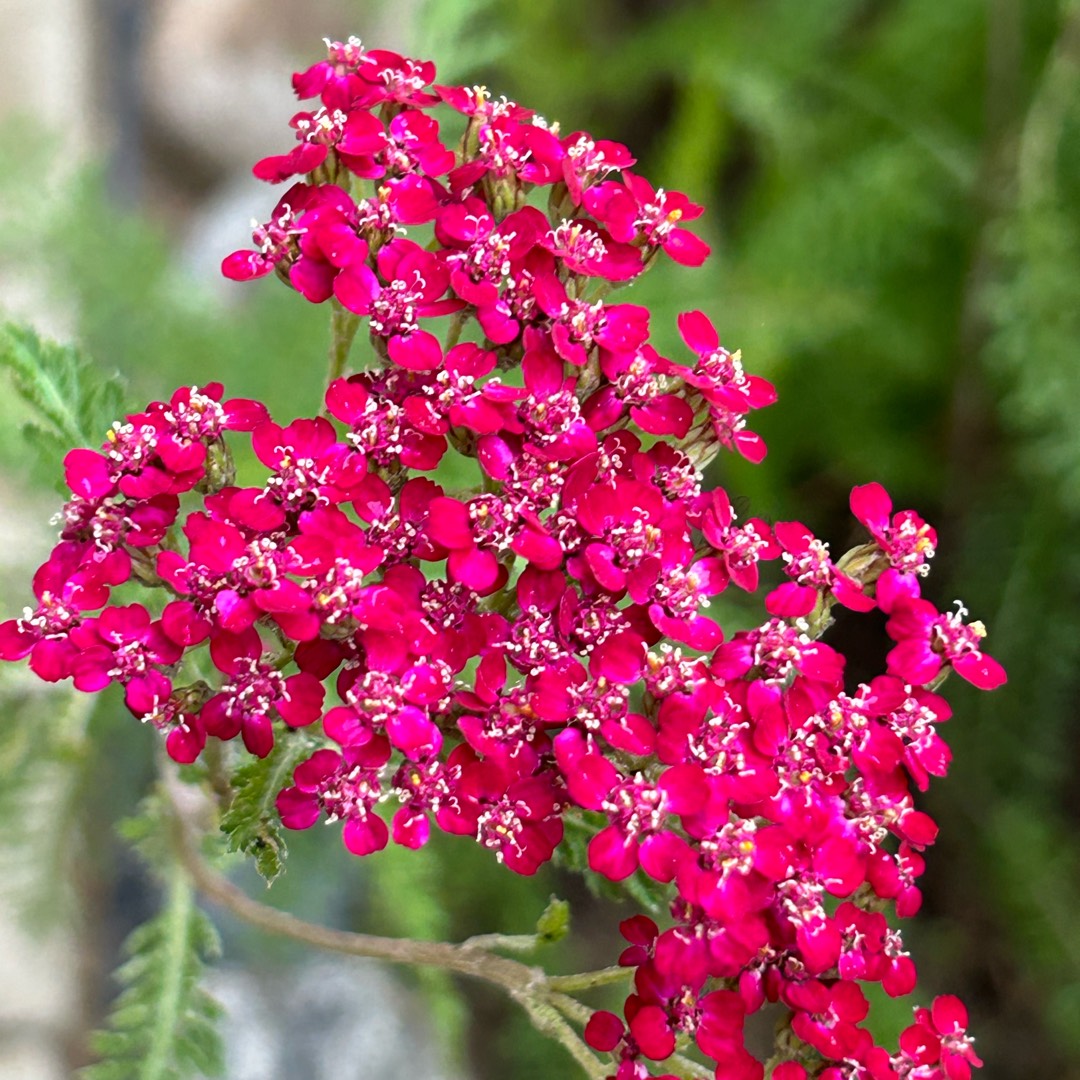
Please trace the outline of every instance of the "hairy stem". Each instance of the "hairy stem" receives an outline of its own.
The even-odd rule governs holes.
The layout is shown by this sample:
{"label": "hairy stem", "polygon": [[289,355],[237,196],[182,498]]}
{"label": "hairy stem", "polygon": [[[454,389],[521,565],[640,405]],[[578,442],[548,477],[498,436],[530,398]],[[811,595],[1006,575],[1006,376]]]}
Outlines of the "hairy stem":
{"label": "hairy stem", "polygon": [[[200,854],[192,817],[183,808],[192,794],[176,777],[166,774],[162,785],[173,811],[173,844],[180,865],[201,895],[257,928],[322,949],[394,963],[437,968],[497,985],[526,1010],[536,1029],[558,1041],[594,1080],[602,1080],[609,1072],[565,1020],[551,1001],[553,988],[542,969],[490,953],[481,947],[484,937],[461,944],[383,937],[319,926],[254,900],[216,870]],[[592,1014],[584,1005],[578,1019]]]}
{"label": "hairy stem", "polygon": [[553,975],[547,977],[548,986],[552,989],[564,993],[572,993],[625,981],[633,974],[633,968],[613,966],[594,971],[563,975]]}

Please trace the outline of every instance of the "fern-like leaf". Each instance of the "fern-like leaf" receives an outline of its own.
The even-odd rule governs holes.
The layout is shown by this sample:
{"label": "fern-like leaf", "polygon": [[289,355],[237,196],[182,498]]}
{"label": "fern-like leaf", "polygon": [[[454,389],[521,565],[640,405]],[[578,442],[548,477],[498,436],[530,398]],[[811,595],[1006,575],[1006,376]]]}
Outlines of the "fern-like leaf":
{"label": "fern-like leaf", "polygon": [[71,447],[94,447],[99,445],[111,424],[121,415],[125,386],[119,376],[105,377],[100,368],[73,347],[42,339],[31,328],[9,323],[0,328],[0,365],[10,371],[16,391],[33,412],[33,418],[23,431],[40,455],[54,465]]}
{"label": "fern-like leaf", "polygon": [[66,915],[72,898],[70,877],[72,842],[71,821],[77,818],[76,805],[82,792],[82,775],[86,762],[85,731],[95,699],[66,688],[43,684],[27,671],[5,671],[0,686],[0,819],[6,823],[0,842],[0,889],[30,930],[43,930]]}
{"label": "fern-like leaf", "polygon": [[293,769],[310,751],[311,747],[305,739],[294,735],[291,739],[278,739],[271,753],[266,758],[254,760],[236,770],[231,780],[234,791],[232,802],[221,819],[221,829],[227,839],[227,850],[250,854],[254,859],[257,870],[269,886],[283,871],[287,850],[279,827],[275,801],[278,792],[290,783]]}
{"label": "fern-like leaf", "polygon": [[107,1027],[93,1036],[92,1047],[103,1060],[80,1071],[81,1080],[184,1080],[200,1076],[213,1077],[224,1075],[223,1047],[217,1027],[222,1007],[199,986],[205,960],[219,954],[218,936],[208,918],[196,905],[193,889],[182,868],[175,865],[169,875],[164,909],[150,921],[132,931],[123,948],[128,958],[115,974],[123,988],[108,1019]]}

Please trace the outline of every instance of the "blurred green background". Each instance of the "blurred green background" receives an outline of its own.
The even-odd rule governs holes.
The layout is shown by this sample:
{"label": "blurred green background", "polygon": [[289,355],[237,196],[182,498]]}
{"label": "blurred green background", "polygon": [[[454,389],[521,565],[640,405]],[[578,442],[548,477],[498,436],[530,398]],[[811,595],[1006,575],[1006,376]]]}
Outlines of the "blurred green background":
{"label": "blurred green background", "polygon": [[[437,61],[441,82],[484,83],[563,125],[629,144],[647,177],[707,205],[699,226],[715,254],[700,272],[663,265],[634,287],[630,298],[652,306],[656,347],[677,351],[676,313],[698,306],[710,313],[728,347],[742,347],[748,369],[776,382],[781,400],[758,423],[771,451],[761,468],[725,459],[712,476],[768,519],[801,519],[841,551],[856,538],[846,500],[851,487],[874,479],[937,526],[941,543],[927,592],[942,607],[959,597],[989,628],[988,650],[1009,668],[1009,685],[989,696],[949,685],[957,714],[944,731],[956,763],[923,800],[943,829],[929,856],[924,912],[904,931],[920,968],[923,998],[950,991],[968,1002],[987,1078],[1080,1077],[1080,787],[1080,554],[1074,541],[1080,510],[1080,4],[1038,0],[536,0],[526,4],[436,2],[410,9],[391,44]],[[114,140],[83,169],[68,166],[39,124],[12,120],[2,130],[3,274],[31,265],[43,305],[96,359],[131,379],[132,408],[183,383],[218,377],[233,393],[265,398],[279,419],[318,408],[328,316],[269,282],[223,289],[178,258],[180,236],[218,182],[151,135]],[[573,898],[580,921],[553,967],[608,963],[617,919],[633,911],[589,899],[579,885],[553,871],[532,883],[510,878],[467,844],[438,845],[430,860],[390,852],[359,865],[340,850],[335,836],[304,837],[270,898],[359,928],[455,938],[486,930],[527,931],[553,891]],[[99,710],[71,826],[81,839],[74,872],[84,937],[99,936],[85,984],[87,1024],[96,1021],[109,992],[104,974],[114,959],[119,883],[134,875],[108,824],[133,806],[151,772],[152,741],[116,708]],[[463,985],[448,999],[438,979],[421,978],[465,1077],[570,1076],[569,1060],[534,1037],[510,1005]],[[2,400],[0,446],[11,486],[41,484],[20,453],[15,403]],[[839,624],[832,632],[861,678],[878,671],[884,638]],[[369,4],[335,14],[325,33],[371,37],[367,22],[390,19],[388,7]],[[246,218],[265,218],[276,196],[266,189],[242,211],[228,251],[243,245]],[[320,29],[288,41],[298,67],[318,56]],[[878,1029],[894,1032],[911,1014],[884,1001]],[[237,932],[234,949],[266,953]],[[279,149],[291,145],[283,111]]]}

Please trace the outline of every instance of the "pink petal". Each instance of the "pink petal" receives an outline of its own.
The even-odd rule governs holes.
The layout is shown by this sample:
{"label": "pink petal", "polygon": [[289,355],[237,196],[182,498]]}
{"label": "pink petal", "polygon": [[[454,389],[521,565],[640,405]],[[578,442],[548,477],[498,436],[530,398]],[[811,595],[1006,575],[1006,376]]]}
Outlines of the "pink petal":
{"label": "pink petal", "polygon": [[892,506],[892,501],[881,484],[875,482],[866,485],[855,487],[850,494],[850,507],[854,516],[873,533],[879,533],[888,527]]}
{"label": "pink petal", "polygon": [[385,822],[375,814],[369,813],[364,820],[350,819],[346,822],[343,831],[343,841],[346,848],[354,855],[363,856],[381,850],[386,846],[389,836],[389,831]]}
{"label": "pink petal", "polygon": [[613,826],[608,826],[595,836],[588,844],[588,860],[590,868],[613,881],[620,881],[631,875],[638,868],[638,847],[637,842],[625,836]]}

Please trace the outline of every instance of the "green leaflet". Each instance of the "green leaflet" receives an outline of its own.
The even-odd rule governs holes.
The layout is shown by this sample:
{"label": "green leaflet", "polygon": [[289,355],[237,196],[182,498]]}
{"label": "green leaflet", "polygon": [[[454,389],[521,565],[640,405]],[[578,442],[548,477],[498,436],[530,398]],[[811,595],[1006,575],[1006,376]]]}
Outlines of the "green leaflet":
{"label": "green leaflet", "polygon": [[217,933],[204,913],[196,906],[193,888],[181,866],[174,865],[169,872],[163,911],[133,931],[124,944],[127,959],[115,974],[123,988],[108,1019],[106,1028],[94,1034],[91,1045],[103,1060],[80,1071],[81,1080],[184,1080],[199,1076],[215,1077],[224,1075],[223,1047],[216,1025],[222,1013],[221,1006],[198,986],[205,960],[219,953]]}
{"label": "green leaflet", "polygon": [[278,792],[291,783],[293,768],[310,752],[311,747],[305,738],[294,736],[288,739],[278,738],[271,753],[265,759],[256,759],[238,768],[232,775],[233,799],[221,822],[221,831],[227,836],[227,850],[247,853],[253,857],[259,874],[270,884],[283,872],[286,848],[279,826],[275,802]]}
{"label": "green leaflet", "polygon": [[76,808],[84,792],[83,784],[88,760],[85,730],[96,701],[89,696],[41,683],[26,672],[4,671],[0,685],[0,819],[6,823],[0,843],[0,888],[31,930],[41,930],[71,913],[71,856],[74,842],[70,823],[77,817]]}
{"label": "green leaflet", "polygon": [[0,365],[9,370],[17,393],[31,409],[33,418],[24,425],[23,435],[52,471],[67,451],[74,447],[99,446],[110,426],[123,415],[124,385],[119,376],[104,377],[101,370],[75,348],[44,340],[29,328],[9,323],[0,328]]}

